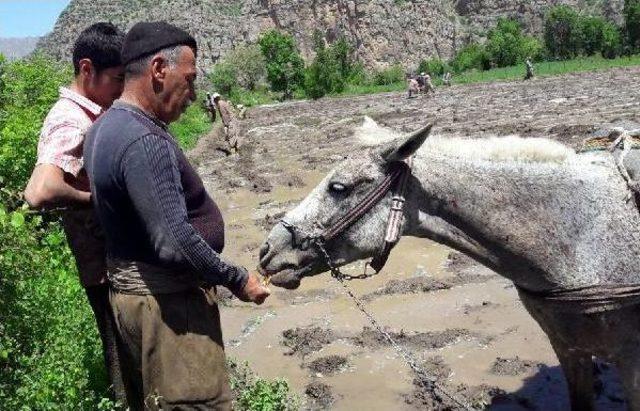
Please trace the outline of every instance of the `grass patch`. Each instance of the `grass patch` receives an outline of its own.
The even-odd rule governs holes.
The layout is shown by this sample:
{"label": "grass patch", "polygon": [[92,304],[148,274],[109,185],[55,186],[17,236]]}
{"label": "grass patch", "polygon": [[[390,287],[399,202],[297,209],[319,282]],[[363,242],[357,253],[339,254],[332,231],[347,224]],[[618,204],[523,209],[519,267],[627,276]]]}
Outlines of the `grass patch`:
{"label": "grass patch", "polygon": [[199,138],[210,131],[212,127],[212,124],[209,116],[201,105],[196,102],[187,108],[178,121],[169,125],[169,130],[171,133],[177,140],[182,148],[186,150],[194,148]]}
{"label": "grass patch", "polygon": [[[607,59],[600,57],[585,57],[571,60],[550,62],[546,61],[535,64],[535,74],[539,77],[546,77],[572,73],[588,72],[604,70],[614,68],[637,66],[640,65],[640,54],[628,57],[621,57],[614,59]],[[498,68],[486,71],[468,71],[454,77],[454,84],[467,84],[496,81],[522,79],[524,78],[525,70],[524,64],[502,68]]]}
{"label": "grass patch", "polygon": [[[640,54],[612,59],[606,59],[600,56],[584,57],[571,60],[550,62],[544,61],[535,64],[535,75],[540,78],[572,73],[589,72],[626,67],[640,66]],[[478,70],[470,70],[453,76],[452,84],[469,84],[498,81],[520,80],[524,78],[526,70],[524,64],[519,65],[482,71]],[[406,81],[402,80],[389,84],[380,85],[368,83],[360,84],[347,84],[343,92],[331,94],[328,96],[348,96],[407,91]],[[265,89],[254,92],[238,89],[232,93],[231,101],[249,106],[273,103],[278,101],[278,95]],[[294,94],[294,100],[307,98],[303,92],[298,90]],[[437,87],[442,85],[441,79],[433,77],[432,81]]]}
{"label": "grass patch", "polygon": [[[535,73],[537,77],[548,77],[571,73],[590,72],[625,67],[640,66],[640,54],[613,59],[606,59],[598,56],[580,58],[571,60],[550,62],[546,61],[535,64]],[[453,76],[453,84],[469,84],[498,81],[517,80],[523,79],[526,71],[524,64],[519,65],[482,71],[478,70],[470,70]],[[356,95],[380,93],[406,90],[406,83],[403,81],[388,85],[349,85],[341,95]],[[437,86],[443,85],[440,78],[434,78],[433,83]]]}
{"label": "grass patch", "polygon": [[247,107],[273,103],[278,101],[279,93],[274,93],[264,86],[261,86],[252,91],[238,87],[232,89],[229,98],[234,104],[241,104]]}

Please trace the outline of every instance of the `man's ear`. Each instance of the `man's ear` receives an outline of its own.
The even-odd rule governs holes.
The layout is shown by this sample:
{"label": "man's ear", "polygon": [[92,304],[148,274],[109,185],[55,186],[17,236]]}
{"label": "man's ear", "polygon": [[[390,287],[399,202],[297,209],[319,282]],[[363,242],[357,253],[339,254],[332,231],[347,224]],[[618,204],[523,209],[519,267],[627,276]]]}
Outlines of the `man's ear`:
{"label": "man's ear", "polygon": [[158,54],[153,57],[150,65],[152,73],[153,79],[161,81],[165,79],[167,73],[168,63],[166,58],[162,54]]}
{"label": "man's ear", "polygon": [[415,153],[422,145],[430,134],[434,123],[431,123],[426,126],[406,136],[397,139],[381,147],[380,152],[381,157],[387,162],[402,161]]}

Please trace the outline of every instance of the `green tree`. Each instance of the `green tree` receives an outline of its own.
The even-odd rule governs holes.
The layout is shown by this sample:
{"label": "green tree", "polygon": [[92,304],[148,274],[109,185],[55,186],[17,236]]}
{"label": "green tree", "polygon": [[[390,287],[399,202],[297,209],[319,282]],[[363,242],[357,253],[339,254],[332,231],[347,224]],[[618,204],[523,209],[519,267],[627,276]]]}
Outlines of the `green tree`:
{"label": "green tree", "polygon": [[259,40],[259,45],[266,62],[267,79],[270,84],[273,91],[283,91],[286,98],[290,98],[294,90],[304,84],[304,62],[296,46],[294,38],[287,34],[282,33],[275,29],[271,29],[262,35]]}
{"label": "green tree", "polygon": [[475,43],[470,43],[461,49],[452,60],[450,64],[453,69],[456,73],[459,73],[470,69],[485,70],[490,68],[490,58],[483,45]]}
{"label": "green tree", "polygon": [[259,81],[264,77],[266,70],[266,65],[264,57],[259,46],[257,44],[253,45],[241,45],[232,50],[226,58],[224,59],[236,69],[237,81],[239,85],[249,90],[254,90]]}
{"label": "green tree", "polygon": [[328,47],[325,46],[324,39],[319,31],[314,32],[314,47],[315,57],[313,61],[305,71],[305,94],[310,97],[315,99],[330,93],[338,93],[343,91],[355,65],[351,57],[351,48],[343,37]]}
{"label": "green tree", "polygon": [[238,87],[238,72],[236,67],[228,61],[222,59],[222,61],[214,65],[212,72],[209,75],[209,79],[214,87],[219,93],[229,95],[234,87]]}
{"label": "green tree", "polygon": [[577,12],[572,8],[566,5],[559,5],[551,8],[545,16],[544,29],[544,41],[549,57],[562,60],[574,58],[579,52],[580,48],[580,36],[579,17]]}
{"label": "green tree", "polygon": [[627,44],[631,52],[637,52],[640,48],[640,0],[625,0],[623,9],[624,21],[624,27]]}
{"label": "green tree", "polygon": [[605,22],[602,28],[602,39],[600,51],[603,57],[610,59],[616,58],[617,56],[621,55],[622,51],[623,43],[623,37],[619,28],[614,24],[610,22]]}
{"label": "green tree", "polygon": [[602,50],[603,45],[603,32],[604,26],[607,22],[604,18],[597,16],[584,16],[579,18],[578,25],[579,25],[581,49],[585,55],[590,56]]}
{"label": "green tree", "polygon": [[489,58],[494,66],[501,67],[512,66],[522,62],[527,58],[537,58],[541,50],[541,46],[537,39],[524,35],[520,25],[516,20],[500,18],[494,28],[489,31],[485,48]]}
{"label": "green tree", "polygon": [[351,75],[356,63],[353,58],[353,49],[345,37],[340,37],[337,41],[332,44],[329,48],[332,59],[336,62],[338,70],[343,78],[346,79]]}
{"label": "green tree", "polygon": [[6,60],[4,56],[0,52],[0,130],[2,127],[2,116],[4,104],[2,98],[4,94],[4,76],[3,74],[5,70]]}

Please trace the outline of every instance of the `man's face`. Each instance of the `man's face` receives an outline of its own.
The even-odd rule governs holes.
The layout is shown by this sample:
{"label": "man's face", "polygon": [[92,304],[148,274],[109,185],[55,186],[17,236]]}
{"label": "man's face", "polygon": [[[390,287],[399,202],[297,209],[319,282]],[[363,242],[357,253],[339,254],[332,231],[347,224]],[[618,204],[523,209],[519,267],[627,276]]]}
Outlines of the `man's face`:
{"label": "man's face", "polygon": [[112,105],[113,101],[120,97],[124,86],[124,67],[120,66],[116,67],[104,69],[97,74],[94,70],[88,81],[87,91],[88,97],[93,101],[105,109],[106,109]]}
{"label": "man's face", "polygon": [[193,51],[190,47],[182,46],[177,61],[174,67],[168,66],[161,96],[163,103],[158,114],[159,119],[166,123],[170,123],[177,120],[190,104],[196,101],[195,85],[194,84],[197,76],[196,67],[196,59]]}

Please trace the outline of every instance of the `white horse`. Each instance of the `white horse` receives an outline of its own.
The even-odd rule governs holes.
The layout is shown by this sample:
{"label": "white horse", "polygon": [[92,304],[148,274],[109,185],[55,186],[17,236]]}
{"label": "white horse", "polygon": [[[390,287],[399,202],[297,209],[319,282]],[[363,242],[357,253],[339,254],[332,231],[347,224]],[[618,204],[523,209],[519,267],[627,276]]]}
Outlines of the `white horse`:
{"label": "white horse", "polygon": [[[351,157],[337,166],[297,207],[286,214],[282,223],[273,228],[261,250],[261,268],[272,277],[273,284],[296,289],[303,277],[319,274],[328,268],[326,259],[310,239],[315,238],[361,201],[400,161],[413,156],[413,165],[407,187],[402,234],[431,239],[463,252],[514,282],[525,306],[547,334],[562,366],[568,382],[573,410],[590,410],[593,406],[592,355],[614,362],[620,371],[630,410],[640,410],[640,292],[640,216],[634,203],[626,201],[628,190],[610,154],[603,152],[579,154],[559,143],[544,139],[498,138],[477,140],[433,138],[426,140],[431,130],[427,128]],[[382,248],[392,195],[388,193],[356,222],[323,244],[333,264],[338,266],[377,255]],[[390,134],[369,121],[365,126],[366,134]]]}

